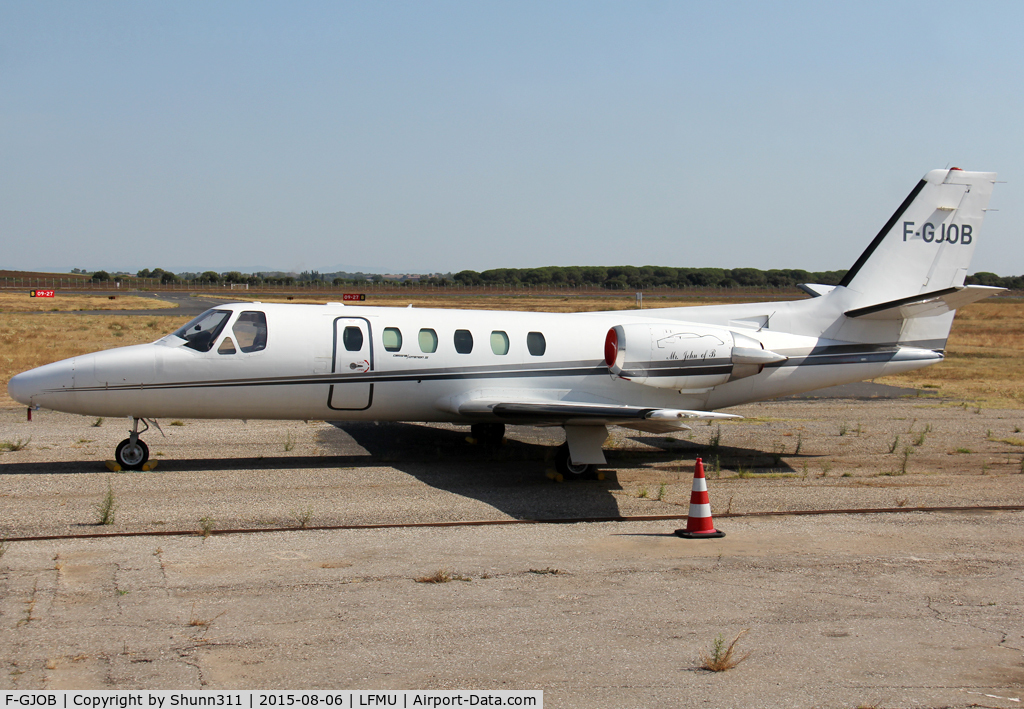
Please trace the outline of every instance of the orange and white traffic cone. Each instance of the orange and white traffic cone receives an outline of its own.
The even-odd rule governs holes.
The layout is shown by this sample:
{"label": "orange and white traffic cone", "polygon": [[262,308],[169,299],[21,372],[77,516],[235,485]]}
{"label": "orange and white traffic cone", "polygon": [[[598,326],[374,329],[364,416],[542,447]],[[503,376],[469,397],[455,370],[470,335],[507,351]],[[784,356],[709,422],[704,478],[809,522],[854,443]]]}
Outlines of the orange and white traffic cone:
{"label": "orange and white traffic cone", "polygon": [[725,536],[725,533],[714,528],[710,507],[710,503],[703,466],[701,458],[696,458],[695,469],[686,529],[681,529],[674,531],[677,536],[688,539],[720,538]]}

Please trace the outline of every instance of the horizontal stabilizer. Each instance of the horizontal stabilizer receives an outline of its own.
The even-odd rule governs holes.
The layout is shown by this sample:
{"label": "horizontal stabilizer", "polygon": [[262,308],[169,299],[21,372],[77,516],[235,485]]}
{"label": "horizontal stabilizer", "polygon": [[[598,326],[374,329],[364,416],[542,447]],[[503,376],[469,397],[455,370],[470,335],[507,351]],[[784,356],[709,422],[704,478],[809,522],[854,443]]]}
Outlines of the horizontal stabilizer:
{"label": "horizontal stabilizer", "polygon": [[942,315],[971,303],[976,302],[1005,290],[997,287],[971,285],[969,286],[953,287],[847,311],[846,317],[873,320],[898,320]]}
{"label": "horizontal stabilizer", "polygon": [[742,416],[707,411],[658,408],[582,402],[561,401],[501,402],[490,400],[470,400],[457,407],[460,414],[491,414],[504,419],[525,423],[622,425],[634,427],[649,426],[659,430],[686,429],[684,421],[695,419],[738,419]]}
{"label": "horizontal stabilizer", "polygon": [[836,286],[832,285],[812,284],[798,284],[797,287],[813,297],[818,297],[826,295],[830,292],[835,289]]}

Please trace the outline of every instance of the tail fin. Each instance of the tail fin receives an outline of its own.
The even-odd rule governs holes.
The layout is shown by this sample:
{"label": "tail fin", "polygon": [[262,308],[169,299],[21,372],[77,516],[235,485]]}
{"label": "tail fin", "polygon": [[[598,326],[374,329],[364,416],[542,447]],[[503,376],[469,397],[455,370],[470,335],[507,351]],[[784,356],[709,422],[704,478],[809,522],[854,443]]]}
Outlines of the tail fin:
{"label": "tail fin", "polygon": [[847,288],[848,308],[861,309],[963,286],[996,177],[996,173],[963,171],[957,167],[946,170],[932,170],[918,183],[838,285]]}

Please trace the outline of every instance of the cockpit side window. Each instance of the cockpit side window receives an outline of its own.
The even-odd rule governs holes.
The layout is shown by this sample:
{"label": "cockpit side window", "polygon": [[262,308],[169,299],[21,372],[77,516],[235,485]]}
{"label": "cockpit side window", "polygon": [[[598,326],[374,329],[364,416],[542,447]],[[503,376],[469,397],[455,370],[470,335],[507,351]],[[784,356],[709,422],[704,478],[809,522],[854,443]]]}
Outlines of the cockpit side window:
{"label": "cockpit side window", "polygon": [[258,311],[243,311],[233,325],[232,331],[238,343],[240,351],[244,353],[256,352],[265,349],[267,342],[267,322],[265,313]]}
{"label": "cockpit side window", "polygon": [[185,346],[201,352],[206,352],[210,350],[231,314],[231,311],[214,310],[207,311],[188,323],[173,334],[182,339],[186,340]]}

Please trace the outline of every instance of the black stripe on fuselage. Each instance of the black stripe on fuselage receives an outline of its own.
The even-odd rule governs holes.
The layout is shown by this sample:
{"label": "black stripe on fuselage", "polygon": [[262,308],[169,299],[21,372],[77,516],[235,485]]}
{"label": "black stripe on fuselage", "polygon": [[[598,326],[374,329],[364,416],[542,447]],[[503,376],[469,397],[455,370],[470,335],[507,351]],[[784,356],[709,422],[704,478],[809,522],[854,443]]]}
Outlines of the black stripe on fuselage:
{"label": "black stripe on fuselage", "polygon": [[[600,360],[527,365],[504,365],[496,367],[470,367],[389,372],[380,371],[346,375],[335,373],[297,376],[174,382],[151,384],[130,384],[49,390],[48,393],[96,392],[105,391],[162,390],[310,385],[329,385],[351,383],[380,383],[492,379],[507,379],[595,376],[608,376],[609,370]],[[908,343],[826,345],[807,350],[779,350],[790,358],[785,361],[766,365],[771,368],[872,363],[890,361],[901,347],[917,347],[942,354],[943,341],[929,341]],[[696,376],[729,372],[730,364],[711,368],[697,367],[680,367],[676,370],[659,370],[657,376]]]}

